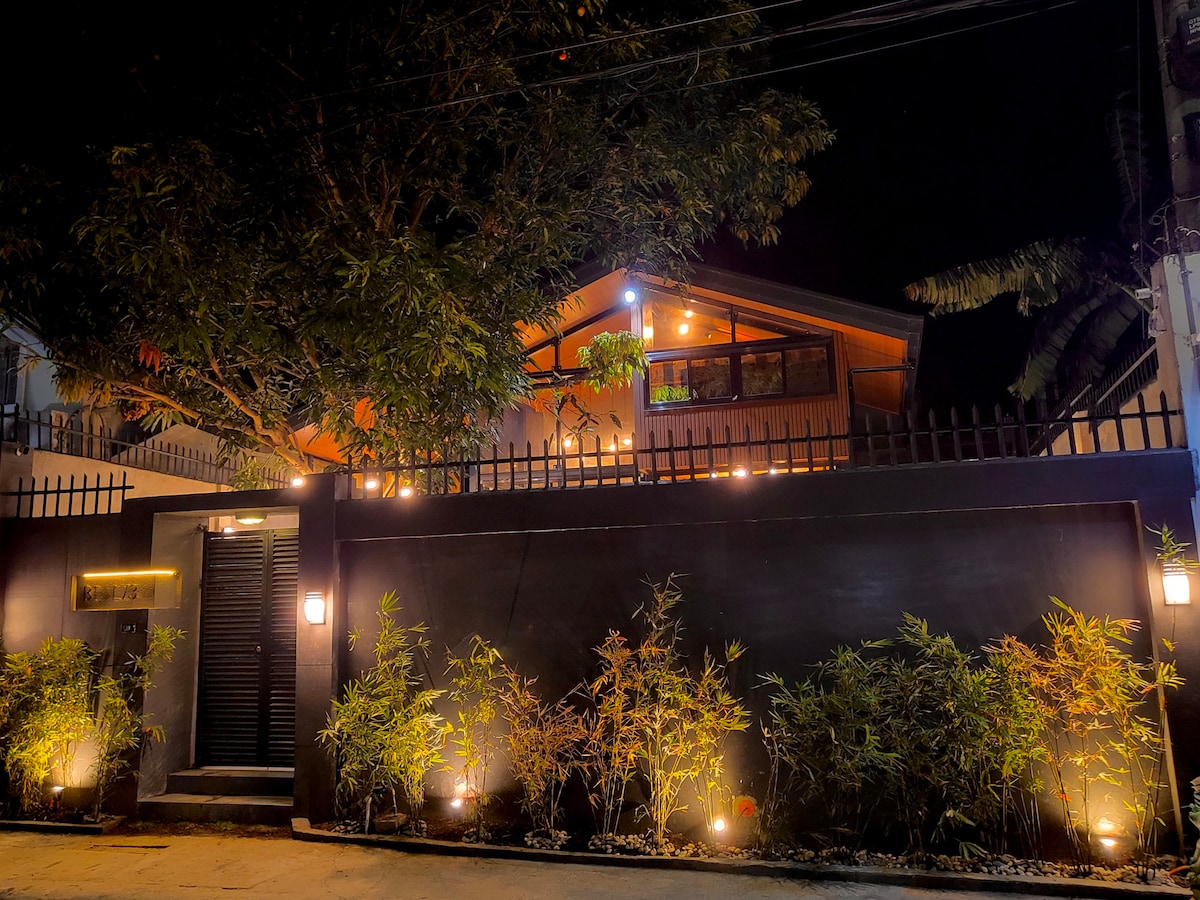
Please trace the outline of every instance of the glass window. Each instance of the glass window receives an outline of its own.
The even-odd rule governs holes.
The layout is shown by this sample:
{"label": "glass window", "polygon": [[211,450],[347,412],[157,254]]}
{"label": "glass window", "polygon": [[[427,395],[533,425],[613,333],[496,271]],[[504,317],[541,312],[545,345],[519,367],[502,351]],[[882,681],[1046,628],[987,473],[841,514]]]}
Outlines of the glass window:
{"label": "glass window", "polygon": [[691,384],[696,399],[703,400],[729,398],[733,397],[730,357],[716,357],[705,359],[693,359],[690,363],[691,375]]}
{"label": "glass window", "polygon": [[833,392],[833,383],[830,369],[828,349],[825,345],[787,350],[785,354],[787,394],[792,396],[824,394]]}
{"label": "glass window", "polygon": [[769,352],[768,353],[746,354],[741,355],[741,375],[743,395],[749,397],[784,394],[782,352]]}
{"label": "glass window", "polygon": [[0,336],[0,404],[12,404],[16,402],[16,392],[19,356],[19,345]]}
{"label": "glass window", "polygon": [[723,308],[696,302],[673,296],[652,295],[643,306],[643,335],[648,349],[661,350],[703,347],[731,343],[731,323],[729,311]]}
{"label": "glass window", "polygon": [[686,402],[691,399],[688,378],[688,370],[686,360],[652,363],[649,368],[650,399],[652,403],[669,403]]}

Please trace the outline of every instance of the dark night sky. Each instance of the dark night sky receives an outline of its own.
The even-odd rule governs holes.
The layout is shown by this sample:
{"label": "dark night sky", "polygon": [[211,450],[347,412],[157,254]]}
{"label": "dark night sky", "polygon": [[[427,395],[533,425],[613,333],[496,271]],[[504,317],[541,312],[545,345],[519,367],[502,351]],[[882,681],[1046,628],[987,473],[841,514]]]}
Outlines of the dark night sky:
{"label": "dark night sky", "polygon": [[[1005,252],[1035,239],[1076,234],[1111,236],[1120,204],[1104,122],[1117,91],[1137,87],[1137,54],[1132,51],[1138,28],[1137,5],[1123,0],[1082,0],[1064,8],[966,33],[773,76],[761,83],[799,91],[819,104],[838,133],[837,143],[808,166],[815,185],[808,198],[785,218],[780,246],[747,252],[730,239],[706,249],[708,263],[888,307],[916,311],[901,296],[904,283],[956,263]],[[137,5],[75,7],[30,3],[0,39],[0,74],[6,87],[5,128],[15,143],[54,155],[85,135],[97,145],[135,138],[138,124],[150,118],[185,122],[199,113],[186,99],[198,84],[219,85],[224,77],[216,44],[241,21],[210,8]],[[927,403],[999,400],[1017,365],[1030,324],[1017,318],[1012,303],[928,322],[920,385]],[[936,17],[905,30],[827,35],[772,44],[773,66],[783,66],[961,27],[1008,14],[994,9],[985,16],[965,14]],[[1144,123],[1152,154],[1163,157],[1162,114],[1149,5],[1141,14]],[[812,1],[775,14],[769,24],[782,27],[849,4]],[[811,46],[832,36],[845,40],[816,50]],[[1162,197],[1162,184],[1155,183],[1147,196]]]}

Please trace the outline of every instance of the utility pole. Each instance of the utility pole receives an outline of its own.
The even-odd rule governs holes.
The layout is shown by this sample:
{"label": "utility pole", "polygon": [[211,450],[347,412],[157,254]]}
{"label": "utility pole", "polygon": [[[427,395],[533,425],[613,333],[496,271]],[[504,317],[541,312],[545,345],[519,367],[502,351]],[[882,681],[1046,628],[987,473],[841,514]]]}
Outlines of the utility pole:
{"label": "utility pole", "polygon": [[[1167,130],[1172,192],[1172,201],[1167,218],[1167,240],[1170,246],[1162,248],[1165,252],[1194,252],[1200,250],[1200,118],[1200,9],[1192,8],[1189,0],[1151,0],[1155,19],[1159,68]],[[1188,127],[1195,129],[1189,139]]]}

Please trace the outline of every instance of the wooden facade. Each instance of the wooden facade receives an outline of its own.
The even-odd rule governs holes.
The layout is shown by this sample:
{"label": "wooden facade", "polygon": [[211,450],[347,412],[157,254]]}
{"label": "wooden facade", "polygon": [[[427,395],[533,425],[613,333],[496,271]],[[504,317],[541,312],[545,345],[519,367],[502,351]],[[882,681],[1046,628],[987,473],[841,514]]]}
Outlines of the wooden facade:
{"label": "wooden facade", "polygon": [[[600,423],[587,433],[587,451],[597,439],[601,448],[617,452],[632,445],[641,448],[742,442],[758,446],[752,458],[738,464],[764,470],[787,460],[767,458],[766,441],[792,436],[848,434],[853,421],[868,411],[898,414],[910,405],[923,319],[699,266],[691,284],[685,286],[645,277],[634,279],[622,271],[604,274],[586,283],[565,302],[564,316],[557,330],[531,329],[525,334],[529,371],[551,382],[557,374],[566,377],[577,364],[577,351],[602,331],[630,330],[644,338],[651,360],[698,355],[730,359],[736,369],[739,355],[786,342],[788,334],[806,335],[830,348],[830,390],[799,396],[740,398],[732,389],[718,399],[654,403],[645,378],[638,376],[629,388],[584,395]],[[573,457],[569,416],[565,429],[544,405],[518,408],[504,418],[497,440],[499,454],[543,451]],[[670,333],[654,338],[650,314],[642,309],[650,303],[670,304],[674,314],[699,323],[690,310],[729,311],[731,329],[722,336],[694,328],[694,340]],[[844,440],[835,442],[834,455],[844,460],[850,450]],[[633,284],[639,297],[634,304],[624,303],[622,294]],[[679,318],[682,335],[689,327]]]}

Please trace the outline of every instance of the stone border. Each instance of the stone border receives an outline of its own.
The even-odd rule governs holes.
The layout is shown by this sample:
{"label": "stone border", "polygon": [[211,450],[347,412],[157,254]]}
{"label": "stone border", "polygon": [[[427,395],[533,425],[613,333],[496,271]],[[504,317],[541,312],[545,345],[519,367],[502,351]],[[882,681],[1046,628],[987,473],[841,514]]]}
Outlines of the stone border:
{"label": "stone border", "polygon": [[124,816],[111,817],[100,823],[77,823],[28,820],[10,820],[0,819],[0,831],[9,832],[26,832],[65,835],[89,835],[93,836],[107,834],[113,831],[124,822]]}
{"label": "stone border", "polygon": [[1153,885],[1142,885],[1056,877],[1012,876],[999,877],[994,875],[775,861],[638,856],[529,849],[521,847],[463,843],[390,835],[343,834],[315,829],[306,817],[292,818],[292,838],[298,841],[378,847],[406,852],[463,857],[512,859],[524,861],[710,872],[803,880],[836,881],[955,891],[984,891],[1086,899],[1138,897],[1187,898],[1191,896],[1187,889]]}

